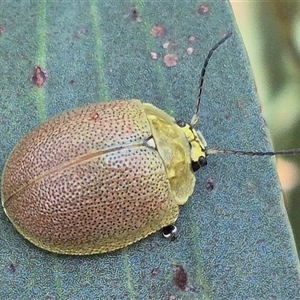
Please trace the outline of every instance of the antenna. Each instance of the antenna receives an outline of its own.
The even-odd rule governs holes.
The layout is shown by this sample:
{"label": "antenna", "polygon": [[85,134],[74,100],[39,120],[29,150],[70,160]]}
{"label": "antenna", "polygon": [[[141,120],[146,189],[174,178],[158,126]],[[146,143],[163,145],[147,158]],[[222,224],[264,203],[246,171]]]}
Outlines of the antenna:
{"label": "antenna", "polygon": [[198,114],[199,112],[200,104],[201,100],[201,96],[203,88],[204,79],[206,71],[209,61],[215,50],[229,38],[232,34],[232,32],[229,32],[228,34],[212,47],[207,56],[204,62],[204,64],[202,68],[201,73],[199,87],[199,91],[197,103],[195,112],[191,120],[191,126],[195,125],[197,122],[199,118]]}
{"label": "antenna", "polygon": [[300,149],[284,150],[280,151],[268,152],[245,151],[239,150],[221,149],[211,148],[212,149],[208,149],[206,152],[207,155],[216,154],[233,154],[237,155],[254,156],[275,156],[273,155],[287,156],[300,154]]}
{"label": "antenna", "polygon": [[[284,156],[288,156],[300,154],[300,148],[289,150],[263,152],[261,151],[246,151],[240,150],[224,149],[220,149],[213,148],[205,150],[206,155],[223,154],[229,154],[249,156],[273,156],[277,155]],[[221,45],[229,38],[232,36],[232,32],[227,33],[221,40],[212,47],[207,56],[204,62],[201,72],[200,80],[199,85],[199,89],[198,98],[195,111],[190,124],[192,127],[196,124],[199,118],[198,114],[199,114],[200,105],[202,92],[204,83],[204,79],[207,67],[210,60],[215,50]]]}

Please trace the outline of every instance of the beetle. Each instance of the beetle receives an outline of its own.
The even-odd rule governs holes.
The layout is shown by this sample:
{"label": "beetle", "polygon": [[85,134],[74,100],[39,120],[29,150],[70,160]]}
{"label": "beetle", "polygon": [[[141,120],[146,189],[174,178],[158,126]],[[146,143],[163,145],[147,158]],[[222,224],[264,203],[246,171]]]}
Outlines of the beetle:
{"label": "beetle", "polygon": [[38,247],[57,253],[80,255],[109,252],[129,245],[161,229],[165,237],[175,238],[176,227],[173,225],[179,215],[179,205],[184,205],[193,192],[195,184],[194,172],[206,164],[206,144],[203,136],[192,127],[196,123],[204,75],[210,57],[215,49],[229,37],[231,32],[212,48],[206,60],[202,71],[198,105],[191,124],[176,120],[166,113],[153,105],[136,99],[115,101],[88,105],[57,116],[47,121],[28,134],[15,146],[6,163],[2,178],[2,205],[7,216],[20,233]]}
{"label": "beetle", "polygon": [[257,155],[261,153],[213,149],[207,152],[205,140],[200,132],[195,130],[193,126],[197,123],[201,96],[206,69],[213,52],[231,36],[230,32],[216,44],[209,52],[201,72],[199,94],[195,112],[190,123],[179,121],[153,105],[136,99],[115,101],[88,105],[57,116],[47,121],[25,136],[14,148],[5,165],[2,178],[2,205],[7,216],[16,228],[24,237],[37,246],[52,252],[76,255],[84,255],[109,252],[125,247],[161,229],[165,237],[175,238],[176,229],[174,225],[179,213],[179,206],[185,204],[193,192],[195,184],[195,172],[208,163],[206,158],[209,153],[227,153]]}

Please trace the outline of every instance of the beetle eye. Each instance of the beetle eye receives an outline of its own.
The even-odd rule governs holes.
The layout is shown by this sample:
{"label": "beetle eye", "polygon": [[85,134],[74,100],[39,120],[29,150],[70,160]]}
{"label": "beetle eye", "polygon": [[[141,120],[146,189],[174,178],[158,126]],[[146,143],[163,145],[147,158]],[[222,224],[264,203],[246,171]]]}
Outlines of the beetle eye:
{"label": "beetle eye", "polygon": [[206,166],[207,164],[207,158],[202,156],[201,156],[198,161],[199,165],[202,167]]}
{"label": "beetle eye", "polygon": [[176,239],[177,227],[174,225],[170,225],[168,226],[167,226],[162,229],[162,233],[163,237],[167,238],[168,240],[170,237],[171,241],[174,241]]}
{"label": "beetle eye", "polygon": [[192,160],[191,165],[193,172],[195,172],[199,170],[200,169],[200,165],[198,161],[193,161]]}
{"label": "beetle eye", "polygon": [[193,172],[199,171],[198,170],[202,167],[203,167],[207,165],[207,159],[208,158],[201,156],[198,161],[192,161],[191,164]]}
{"label": "beetle eye", "polygon": [[185,127],[186,126],[186,122],[182,121],[183,120],[180,120],[176,121],[176,122],[179,127]]}

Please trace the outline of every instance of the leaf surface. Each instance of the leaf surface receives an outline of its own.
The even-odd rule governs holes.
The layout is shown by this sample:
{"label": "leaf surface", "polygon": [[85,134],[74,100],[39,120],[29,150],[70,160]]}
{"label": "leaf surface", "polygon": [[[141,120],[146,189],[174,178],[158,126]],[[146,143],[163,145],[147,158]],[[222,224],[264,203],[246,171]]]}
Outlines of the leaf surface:
{"label": "leaf surface", "polygon": [[[22,1],[1,1],[0,25],[3,29],[0,38],[0,133],[0,170],[3,171],[5,161],[16,143],[34,127],[56,114],[80,106],[101,101],[136,98],[152,103],[177,118],[190,121],[195,105],[201,68],[209,49],[230,30],[235,34],[214,53],[207,71],[198,127],[206,137],[209,147],[264,151],[270,149],[247,57],[233,18],[230,5],[225,0],[203,3],[190,0],[180,1],[169,0],[159,1]],[[109,254],[79,257],[52,254],[35,247],[20,236],[1,210],[0,215],[0,258],[1,262],[0,285],[0,299],[170,299],[171,295],[179,299],[294,299],[299,296],[299,267],[293,238],[282,199],[273,161],[269,158],[215,155],[209,157],[208,165],[196,174],[197,182],[194,194],[181,211],[177,224],[179,230],[177,240],[173,242],[166,241],[157,233],[129,247]],[[38,89],[30,80],[36,64],[47,73],[45,84]],[[178,60],[176,67],[167,67],[163,61],[166,54],[175,54]],[[164,29],[162,36],[156,36],[160,27]],[[151,52],[157,53],[157,60],[151,58]],[[191,55],[186,52],[188,48],[195,50]]]}

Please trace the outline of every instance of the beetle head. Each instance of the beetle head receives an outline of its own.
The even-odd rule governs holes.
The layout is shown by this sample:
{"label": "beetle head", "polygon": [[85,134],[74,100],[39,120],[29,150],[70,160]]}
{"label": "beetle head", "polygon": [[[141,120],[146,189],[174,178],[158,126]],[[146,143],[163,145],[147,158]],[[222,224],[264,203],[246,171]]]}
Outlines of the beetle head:
{"label": "beetle head", "polygon": [[193,171],[195,172],[207,164],[206,153],[206,142],[201,132],[200,131],[196,131],[191,125],[186,123],[182,121],[177,121],[177,125],[180,127],[187,139],[189,143],[191,151],[191,166]]}

